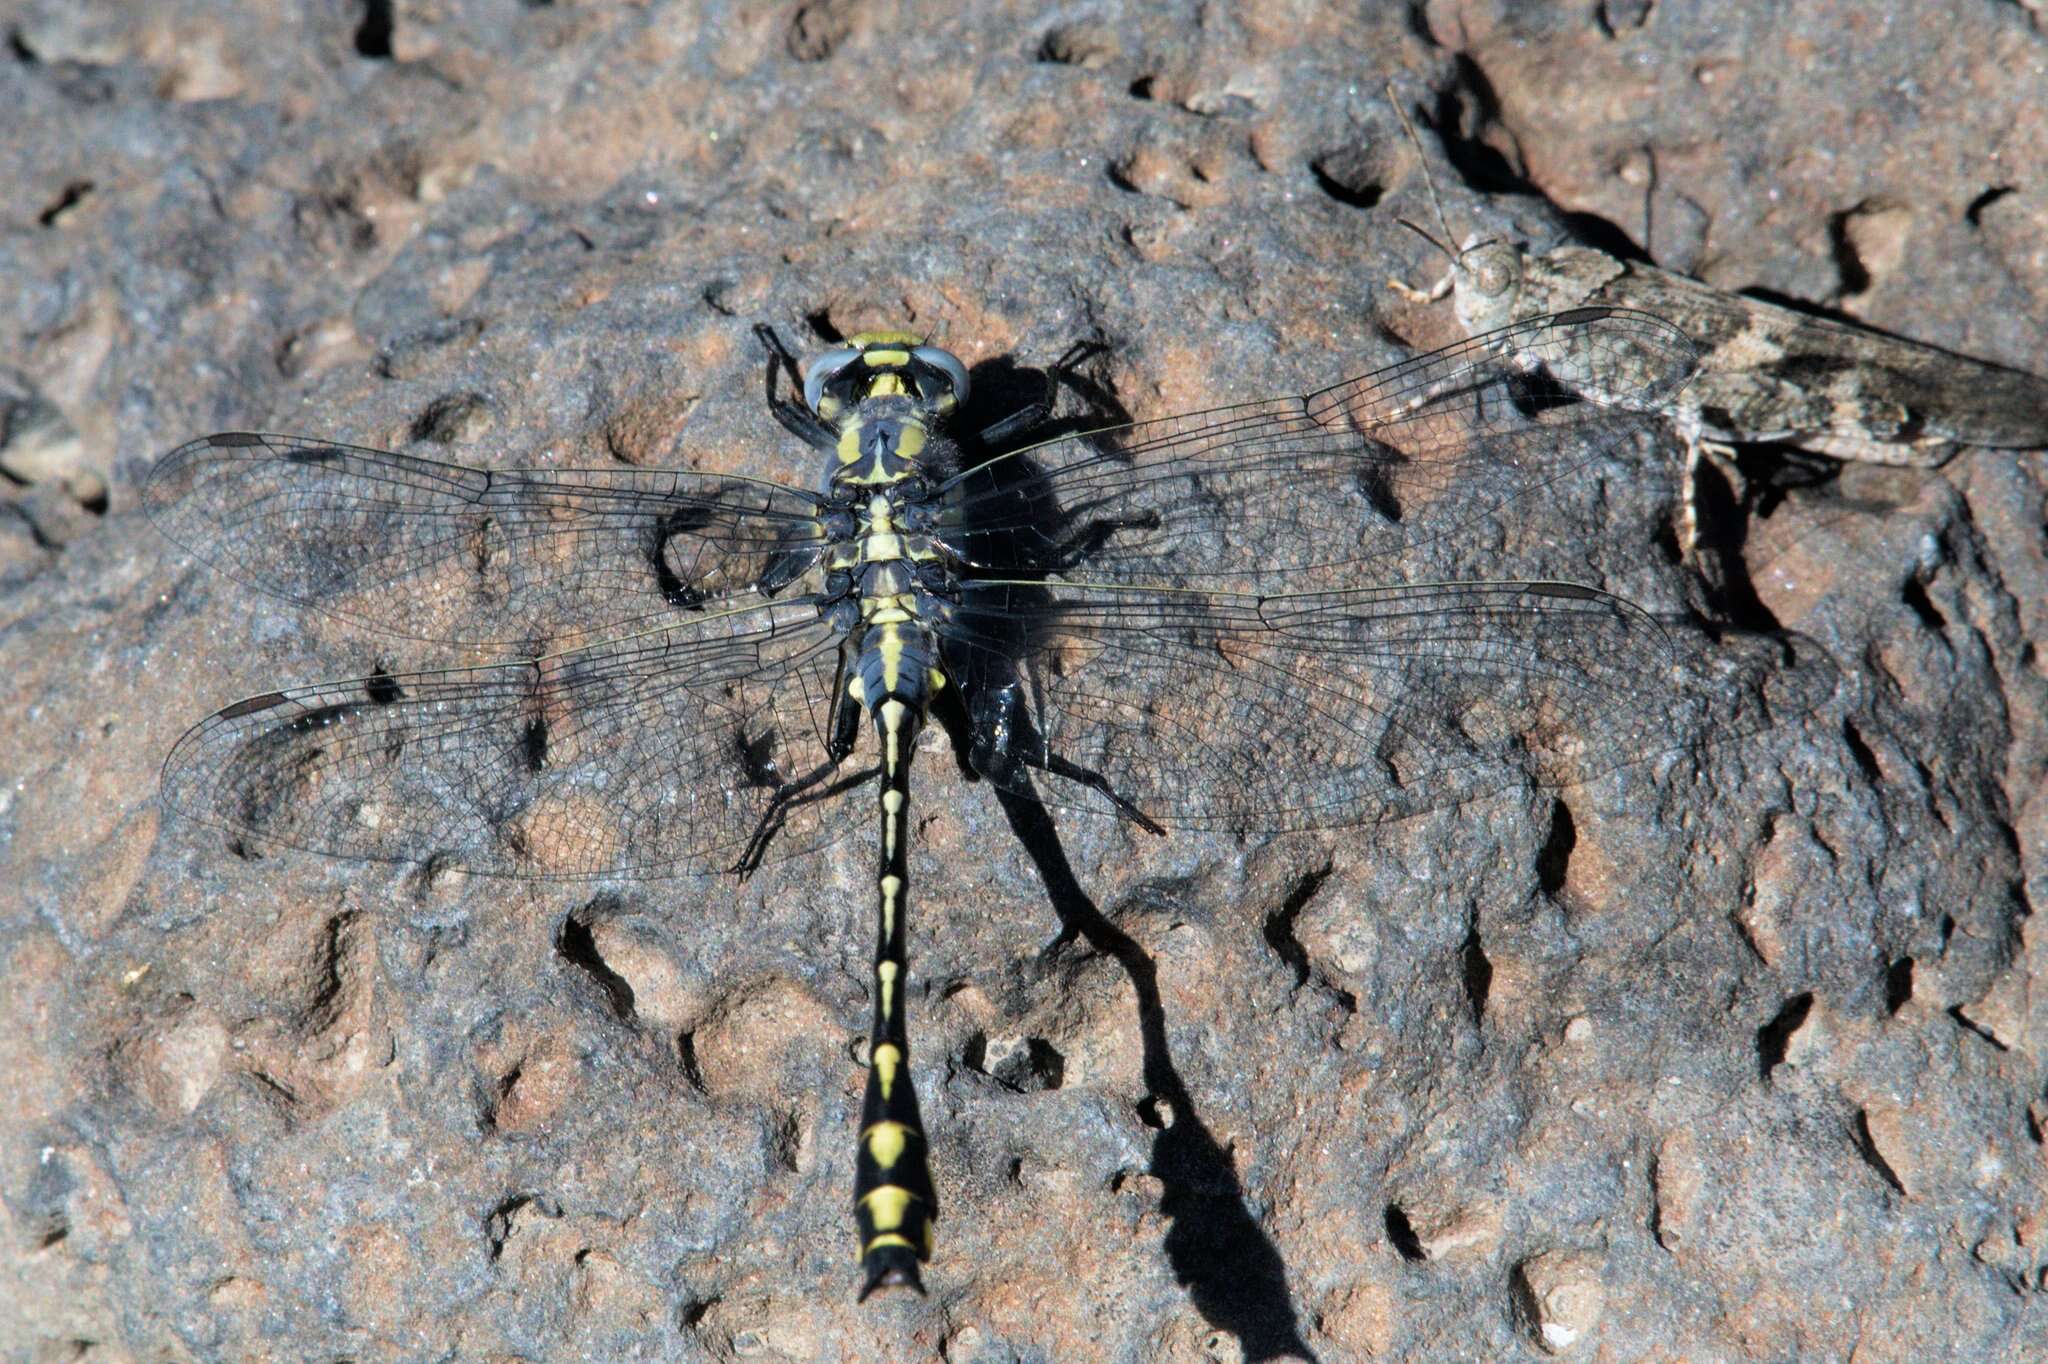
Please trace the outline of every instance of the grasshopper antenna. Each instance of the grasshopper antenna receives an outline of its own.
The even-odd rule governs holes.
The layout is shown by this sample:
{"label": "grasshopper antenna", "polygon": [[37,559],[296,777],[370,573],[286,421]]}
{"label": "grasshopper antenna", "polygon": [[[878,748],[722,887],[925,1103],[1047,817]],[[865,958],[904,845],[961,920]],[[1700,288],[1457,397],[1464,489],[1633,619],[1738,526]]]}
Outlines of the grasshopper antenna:
{"label": "grasshopper antenna", "polygon": [[1413,232],[1453,263],[1456,264],[1457,256],[1446,244],[1423,228],[1408,219],[1396,217],[1397,224]]}
{"label": "grasshopper antenna", "polygon": [[1402,224],[1436,246],[1445,255],[1455,263],[1458,255],[1451,245],[1453,238],[1436,185],[1425,148],[1410,119],[1403,103],[1396,94],[1394,82],[1390,78],[1386,87],[1386,94],[1393,111],[1416,149],[1426,187],[1442,236],[1441,240],[1431,237],[1429,233],[1412,223],[1400,220]]}

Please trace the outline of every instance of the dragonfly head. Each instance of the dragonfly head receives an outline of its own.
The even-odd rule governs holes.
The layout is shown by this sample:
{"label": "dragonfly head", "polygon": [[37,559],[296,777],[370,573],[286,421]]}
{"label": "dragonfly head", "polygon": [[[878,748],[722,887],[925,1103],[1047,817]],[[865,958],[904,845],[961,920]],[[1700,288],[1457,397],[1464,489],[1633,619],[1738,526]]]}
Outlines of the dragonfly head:
{"label": "dragonfly head", "polygon": [[965,366],[950,353],[909,332],[871,332],[854,335],[844,344],[817,355],[805,369],[804,394],[807,405],[822,419],[836,428],[863,403],[876,398],[899,397],[908,398],[917,416],[926,420],[943,419],[968,399],[969,381]]}

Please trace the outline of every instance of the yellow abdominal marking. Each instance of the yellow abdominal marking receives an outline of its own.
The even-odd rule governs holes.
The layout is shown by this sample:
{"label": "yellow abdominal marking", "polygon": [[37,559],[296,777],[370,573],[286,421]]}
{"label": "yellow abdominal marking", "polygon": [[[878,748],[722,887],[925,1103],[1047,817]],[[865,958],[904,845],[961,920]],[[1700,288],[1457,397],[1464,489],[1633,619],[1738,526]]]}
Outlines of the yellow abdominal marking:
{"label": "yellow abdominal marking", "polygon": [[872,1061],[880,1087],[882,1098],[886,1103],[889,1099],[903,1058],[901,1050],[892,1043],[884,1043],[875,1048]]}
{"label": "yellow abdominal marking", "polygon": [[909,710],[901,701],[891,699],[884,702],[881,707],[881,715],[885,732],[885,771],[892,774],[901,767],[901,734],[904,720]]}
{"label": "yellow abdominal marking", "polygon": [[[883,669],[883,682],[885,690],[892,693],[896,691],[900,682],[903,642],[901,634],[896,628],[885,629],[879,642]],[[901,622],[890,621],[892,626]],[[892,727],[891,736],[893,742],[894,732]]]}
{"label": "yellow abdominal marking", "polygon": [[862,1135],[871,1156],[882,1171],[892,1169],[904,1154],[911,1131],[907,1124],[892,1120],[884,1120],[873,1125]]}
{"label": "yellow abdominal marking", "polygon": [[[882,877],[879,884],[881,892],[881,911],[883,918],[883,935],[893,937],[897,899],[903,888],[902,878],[892,875]],[[884,796],[885,804],[890,796],[896,796],[899,809],[901,802],[899,793],[891,792]],[[890,814],[893,822],[896,811],[892,810]]]}
{"label": "yellow abdominal marking", "polygon": [[909,1204],[916,1200],[914,1195],[899,1186],[885,1185],[873,1190],[861,1200],[867,1208],[878,1232],[891,1232],[903,1227]]}
{"label": "yellow abdominal marking", "polygon": [[917,1249],[906,1237],[894,1232],[890,1232],[875,1236],[863,1247],[864,1253],[873,1251],[878,1248],[899,1246],[908,1249]]}
{"label": "yellow abdominal marking", "polygon": [[876,971],[880,988],[879,1003],[883,1019],[887,1021],[892,1015],[899,969],[898,964],[892,961],[885,961],[877,964]]}

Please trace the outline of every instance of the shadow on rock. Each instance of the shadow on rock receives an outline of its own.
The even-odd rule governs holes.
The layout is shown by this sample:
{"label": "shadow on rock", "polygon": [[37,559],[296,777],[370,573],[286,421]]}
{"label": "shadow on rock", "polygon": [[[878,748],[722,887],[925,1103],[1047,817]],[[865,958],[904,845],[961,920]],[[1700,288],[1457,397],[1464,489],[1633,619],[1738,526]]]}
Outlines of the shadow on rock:
{"label": "shadow on rock", "polygon": [[1231,1160],[1201,1119],[1170,1054],[1155,964],[1136,942],[1107,919],[1077,882],[1045,807],[1035,799],[997,791],[1006,817],[1039,871],[1063,928],[1055,948],[1076,937],[1122,964],[1136,991],[1142,1039],[1143,1075],[1150,1095],[1171,1111],[1172,1119],[1154,1138],[1149,1172],[1163,1183],[1162,1210],[1171,1221],[1163,1246],[1177,1276],[1205,1321],[1238,1337],[1247,1360],[1316,1359],[1300,1336],[1280,1254],[1247,1209]]}

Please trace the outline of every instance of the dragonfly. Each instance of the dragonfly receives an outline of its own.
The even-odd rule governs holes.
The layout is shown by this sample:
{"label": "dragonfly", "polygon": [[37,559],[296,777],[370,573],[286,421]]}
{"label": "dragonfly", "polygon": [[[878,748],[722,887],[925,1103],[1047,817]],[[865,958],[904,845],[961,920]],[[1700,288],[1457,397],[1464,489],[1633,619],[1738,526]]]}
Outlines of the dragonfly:
{"label": "dragonfly", "polygon": [[1654,742],[1672,646],[1656,619],[1617,595],[1567,580],[1418,580],[1411,566],[1510,516],[1512,502],[1636,441],[1694,371],[1693,347],[1665,321],[1619,308],[1583,308],[1536,318],[1312,392],[1109,427],[1045,434],[1065,376],[1052,366],[1042,398],[978,430],[963,429],[971,374],[954,354],[909,331],[860,333],[800,364],[765,326],[767,412],[823,458],[816,486],[682,468],[478,468],[302,437],[235,432],[195,439],[158,460],[143,491],[147,512],[170,539],[248,588],[391,638],[462,652],[450,666],[272,688],[221,708],[178,740],[161,774],[167,809],[232,839],[501,877],[576,880],[739,874],[820,848],[868,817],[877,823],[872,1009],[853,1183],[861,1298],[886,1287],[922,1288],[939,1209],[909,1052],[910,768],[924,727],[942,728],[964,770],[1009,794],[1120,820],[1137,832],[1216,828],[1247,836],[1358,825],[1454,804],[1516,780],[1569,785]]}

